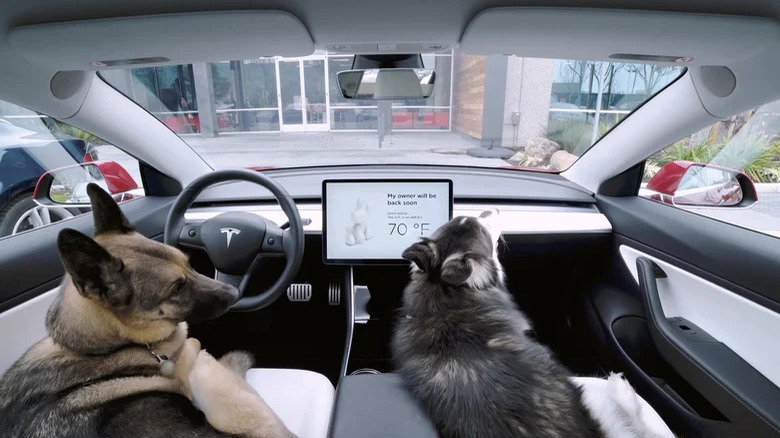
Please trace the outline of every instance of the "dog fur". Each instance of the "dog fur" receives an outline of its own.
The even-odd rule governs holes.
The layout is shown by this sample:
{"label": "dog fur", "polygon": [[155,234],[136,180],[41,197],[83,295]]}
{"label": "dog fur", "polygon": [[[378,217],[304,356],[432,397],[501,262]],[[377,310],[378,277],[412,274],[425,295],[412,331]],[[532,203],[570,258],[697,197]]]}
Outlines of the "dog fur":
{"label": "dog fur", "polygon": [[[186,255],[174,248],[148,239],[135,231],[112,198],[95,184],[88,187],[95,224],[95,239],[70,229],[61,230],[56,244],[66,271],[60,292],[47,313],[46,325],[49,336],[29,349],[0,379],[0,429],[3,437],[220,437],[232,434],[253,437],[292,437],[280,420],[242,377],[253,361],[246,353],[231,352],[219,362],[202,350],[198,341],[187,337],[187,322],[213,318],[225,312],[238,296],[236,289],[199,274],[190,267]],[[150,349],[175,361],[174,375],[164,376]]]}
{"label": "dog fur", "polygon": [[411,282],[404,291],[402,313],[392,341],[393,356],[399,373],[410,390],[422,404],[443,438],[578,437],[602,437],[603,432],[584,406],[581,390],[568,379],[569,373],[554,357],[551,351],[528,336],[529,323],[505,288],[503,271],[495,252],[500,233],[493,220],[497,213],[487,211],[480,218],[456,217],[436,231],[431,238],[415,243],[403,253],[403,257],[412,262]]}

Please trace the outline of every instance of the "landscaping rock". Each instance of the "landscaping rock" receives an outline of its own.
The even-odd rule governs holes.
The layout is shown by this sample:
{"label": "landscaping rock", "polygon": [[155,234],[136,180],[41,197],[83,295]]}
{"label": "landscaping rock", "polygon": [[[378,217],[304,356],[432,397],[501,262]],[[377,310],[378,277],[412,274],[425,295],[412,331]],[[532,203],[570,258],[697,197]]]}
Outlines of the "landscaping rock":
{"label": "landscaping rock", "polygon": [[558,171],[562,171],[568,169],[578,158],[577,156],[570,153],[564,150],[559,150],[554,152],[550,158],[550,164],[552,169]]}
{"label": "landscaping rock", "polygon": [[548,165],[551,157],[556,151],[561,150],[561,146],[557,143],[544,137],[532,137],[527,140],[525,147],[525,153],[528,158],[528,163],[525,165],[534,166]]}
{"label": "landscaping rock", "polygon": [[514,166],[525,166],[528,160],[528,158],[524,152],[521,151],[516,153],[511,157],[505,160],[511,165]]}

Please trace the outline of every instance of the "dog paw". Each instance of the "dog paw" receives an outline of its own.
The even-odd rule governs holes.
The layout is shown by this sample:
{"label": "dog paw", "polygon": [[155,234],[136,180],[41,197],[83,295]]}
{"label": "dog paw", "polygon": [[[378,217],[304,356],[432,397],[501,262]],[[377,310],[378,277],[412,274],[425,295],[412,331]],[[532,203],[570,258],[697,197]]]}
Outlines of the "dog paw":
{"label": "dog paw", "polygon": [[[290,437],[290,433],[283,423],[250,385],[232,369],[216,359],[204,350],[198,354],[189,378],[193,396],[193,404],[204,413],[208,421],[215,429],[227,433],[252,437]],[[237,363],[242,366],[246,365],[245,359],[249,356],[237,351],[235,356],[231,355],[231,360],[243,357]]]}
{"label": "dog paw", "polygon": [[248,370],[254,365],[254,358],[250,353],[243,351],[232,351],[222,356],[218,361],[227,368],[235,372],[243,378]]}
{"label": "dog paw", "polygon": [[196,338],[188,338],[184,343],[175,361],[174,371],[172,377],[175,380],[181,385],[183,394],[189,398],[193,399],[189,382],[189,378],[201,349],[201,344]]}

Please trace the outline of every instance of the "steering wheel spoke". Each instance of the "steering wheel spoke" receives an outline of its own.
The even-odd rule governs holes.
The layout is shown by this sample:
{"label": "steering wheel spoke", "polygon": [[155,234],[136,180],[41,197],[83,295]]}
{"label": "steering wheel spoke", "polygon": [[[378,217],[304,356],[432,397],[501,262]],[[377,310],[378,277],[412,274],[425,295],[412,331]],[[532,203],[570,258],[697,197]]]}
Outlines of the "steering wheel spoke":
{"label": "steering wheel spoke", "polygon": [[225,273],[215,269],[215,279],[224,283],[231,285],[236,287],[239,291],[241,297],[243,293],[241,286],[245,281],[246,275],[234,275]]}

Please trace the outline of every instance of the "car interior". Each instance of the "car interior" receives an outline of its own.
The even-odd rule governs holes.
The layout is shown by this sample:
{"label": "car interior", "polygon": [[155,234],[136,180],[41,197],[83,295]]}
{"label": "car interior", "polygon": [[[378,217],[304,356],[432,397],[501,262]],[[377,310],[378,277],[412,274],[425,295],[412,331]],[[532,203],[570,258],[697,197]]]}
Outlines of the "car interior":
{"label": "car interior", "polygon": [[[252,352],[257,362],[246,378],[300,437],[424,437],[437,435],[394,372],[389,345],[410,266],[392,254],[334,255],[331,246],[344,237],[344,227],[332,213],[354,208],[325,188],[334,182],[353,181],[350,195],[378,182],[407,184],[386,193],[414,193],[435,180],[449,183],[425,190],[442,200],[419,218],[477,216],[486,209],[497,209],[504,237],[498,251],[515,301],[532,321],[534,334],[574,375],[597,377],[620,371],[679,437],[780,436],[780,351],[773,337],[780,332],[780,243],[777,236],[639,196],[646,159],[677,140],[725,118],[780,99],[780,3],[773,0],[658,1],[562,0],[543,2],[511,0],[286,1],[140,1],[128,3],[32,0],[0,3],[0,99],[48,115],[96,135],[138,160],[141,194],[121,203],[121,210],[143,236],[180,247],[198,272],[237,286],[244,296],[228,314],[190,327],[190,333],[215,357],[236,349]],[[629,59],[637,63],[652,57],[681,65],[680,74],[615,125],[563,172],[428,164],[375,162],[246,170],[261,163],[237,162],[232,169],[215,169],[171,129],[101,76],[112,68],[311,55],[316,49],[388,57],[454,49],[471,55],[600,60]],[[47,333],[42,321],[64,275],[55,242],[59,231],[67,227],[92,235],[92,215],[77,215],[0,240],[0,373]],[[732,207],[744,210],[763,195],[751,192]],[[40,189],[38,205],[58,202]],[[385,93],[376,78],[375,99]],[[386,227],[372,232],[390,240]],[[407,226],[424,233],[419,222]]]}

